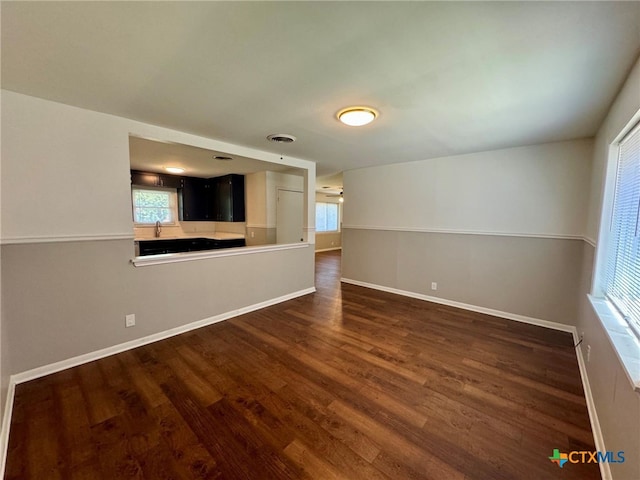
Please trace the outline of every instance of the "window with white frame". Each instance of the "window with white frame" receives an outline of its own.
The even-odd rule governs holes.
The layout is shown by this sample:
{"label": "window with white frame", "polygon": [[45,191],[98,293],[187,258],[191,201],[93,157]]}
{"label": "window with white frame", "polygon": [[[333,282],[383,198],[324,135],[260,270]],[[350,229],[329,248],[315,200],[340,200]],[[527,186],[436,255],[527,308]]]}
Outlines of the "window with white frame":
{"label": "window with white frame", "polygon": [[335,203],[316,202],[316,232],[339,232],[339,205]]}
{"label": "window with white frame", "polygon": [[606,248],[606,262],[604,280],[604,293],[607,298],[636,332],[640,336],[640,123],[620,141],[616,175],[614,196],[609,235]]}
{"label": "window with white frame", "polygon": [[176,196],[176,191],[171,189],[143,188],[134,187],[132,190],[133,213],[134,223],[142,225],[150,225],[154,224],[158,221],[163,224],[175,224],[177,216]]}

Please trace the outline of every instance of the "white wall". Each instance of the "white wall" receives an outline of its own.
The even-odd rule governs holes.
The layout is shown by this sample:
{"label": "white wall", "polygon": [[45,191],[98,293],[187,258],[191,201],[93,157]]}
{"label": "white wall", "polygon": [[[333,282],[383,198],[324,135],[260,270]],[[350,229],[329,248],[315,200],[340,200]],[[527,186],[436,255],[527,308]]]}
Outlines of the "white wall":
{"label": "white wall", "polygon": [[297,175],[279,172],[267,171],[251,174],[246,176],[247,205],[247,227],[276,228],[277,224],[276,212],[277,210],[277,189],[288,189],[303,192],[305,191],[304,178],[302,175]]}
{"label": "white wall", "polygon": [[[601,323],[586,296],[590,291],[595,272],[596,256],[594,246],[584,243],[582,279],[578,297],[579,309],[577,329],[585,334],[581,351],[586,358],[584,346],[589,345],[591,349],[591,360],[586,366],[593,396],[606,447],[610,450],[623,450],[627,452],[625,463],[611,465],[613,478],[622,480],[640,478],[640,395],[635,392]],[[640,58],[635,65],[609,111],[596,137],[593,158],[593,171],[586,230],[588,237],[594,240],[599,238],[607,232],[600,232],[600,221],[603,209],[603,199],[605,176],[612,143],[622,130],[640,111]]]}
{"label": "white wall", "polygon": [[605,172],[611,144],[615,138],[636,113],[640,107],[640,58],[634,66],[600,128],[596,136],[594,149],[591,185],[588,208],[588,215],[586,229],[586,236],[594,241],[598,238],[604,186]]}
{"label": "white wall", "polygon": [[2,198],[2,242],[49,237],[107,235],[132,235],[130,196],[128,131],[136,124],[116,117],[65,106],[2,90],[2,155],[3,159]]}
{"label": "white wall", "polygon": [[[3,90],[2,95],[2,155],[7,161],[3,163],[2,220],[3,224],[2,243],[42,238],[59,238],[69,236],[132,236],[130,195],[128,138],[130,134],[196,146],[311,170],[315,173],[315,163],[290,157],[282,159],[278,155],[238,146],[109,115],[47,101]],[[314,199],[311,191],[307,203],[313,204]]]}
{"label": "white wall", "polygon": [[[277,198],[278,189],[287,189],[296,191],[305,192],[305,176],[281,172],[265,171],[246,176],[247,216],[247,245],[258,245],[276,243],[277,219]],[[315,204],[308,204],[305,213],[305,221],[314,223],[314,217],[309,217],[309,211],[314,212]],[[310,237],[310,233],[307,223],[306,234]]]}
{"label": "white wall", "polygon": [[[267,171],[266,186],[267,202],[266,200],[267,211],[266,215],[267,221],[267,225],[271,228],[277,228],[277,193],[278,189],[287,189],[297,191],[304,191],[304,177],[280,172]],[[314,196],[314,192],[307,192],[310,197]],[[310,226],[315,227],[313,218]],[[315,199],[312,206],[315,213]]]}
{"label": "white wall", "polygon": [[266,204],[267,200],[266,181],[267,172],[263,171],[245,175],[245,182],[246,208],[246,218],[247,228],[258,227],[267,228],[267,208]]}
{"label": "white wall", "polygon": [[[582,139],[347,171],[344,175],[343,263],[342,272],[346,279],[431,297],[533,319],[573,325],[577,316],[576,294],[582,266],[582,243],[590,179],[592,140]],[[438,283],[437,290],[431,290],[431,282]]]}
{"label": "white wall", "polygon": [[581,238],[584,231],[590,174],[591,140],[586,139],[478,153],[349,171],[344,174],[345,194],[344,227],[379,227],[415,230],[545,235]]}
{"label": "white wall", "polygon": [[[314,208],[315,163],[289,157],[282,161],[279,156],[121,118],[68,106],[2,90],[2,176],[1,180],[2,250],[2,289],[11,301],[2,303],[1,337],[3,368],[5,386],[8,375],[131,340],[313,287],[313,247],[309,246],[296,249],[137,268],[130,263],[134,250],[130,198],[128,138],[130,134],[161,140],[177,142],[283,164],[306,171],[307,207]],[[134,328],[124,329],[124,319],[126,313],[140,313],[142,322]],[[307,240],[313,244],[313,230]]]}

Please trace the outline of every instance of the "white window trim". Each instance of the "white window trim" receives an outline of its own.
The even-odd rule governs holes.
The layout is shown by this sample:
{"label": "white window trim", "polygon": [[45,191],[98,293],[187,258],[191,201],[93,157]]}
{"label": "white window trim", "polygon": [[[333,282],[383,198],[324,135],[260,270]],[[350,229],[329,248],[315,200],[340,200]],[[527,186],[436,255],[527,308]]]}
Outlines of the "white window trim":
{"label": "white window trim", "polygon": [[596,315],[600,321],[619,360],[634,390],[640,394],[640,337],[630,323],[623,319],[618,310],[605,296],[603,286],[606,273],[606,261],[611,219],[612,217],[619,152],[619,143],[640,121],[640,109],[609,146],[605,173],[601,215],[599,233],[594,264],[595,268],[591,288],[591,293],[588,298]]}
{"label": "white window trim", "polygon": [[599,319],[620,362],[633,388],[636,392],[640,393],[640,342],[628,323],[622,318],[617,310],[609,301],[602,297],[597,297],[593,295],[587,295],[595,314]]}
{"label": "white window trim", "polygon": [[162,222],[161,226],[177,226],[179,225],[177,193],[177,189],[164,187],[155,187],[139,185],[134,185],[131,189],[132,215],[135,228],[155,228],[155,224],[143,223],[139,223],[135,221],[134,208],[135,208],[133,196],[135,190],[165,191],[170,192],[170,207],[174,221],[172,222]]}

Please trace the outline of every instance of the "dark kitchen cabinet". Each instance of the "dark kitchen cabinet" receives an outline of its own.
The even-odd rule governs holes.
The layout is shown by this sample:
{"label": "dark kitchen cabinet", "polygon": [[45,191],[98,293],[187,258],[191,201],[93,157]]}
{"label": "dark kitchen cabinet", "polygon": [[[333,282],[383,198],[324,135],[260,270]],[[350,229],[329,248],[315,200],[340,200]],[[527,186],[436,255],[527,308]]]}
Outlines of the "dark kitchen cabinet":
{"label": "dark kitchen cabinet", "polygon": [[244,175],[233,174],[207,179],[192,177],[169,175],[151,172],[131,170],[131,184],[137,186],[160,187],[173,188],[177,189],[179,217],[180,221],[206,221],[245,222],[245,196]]}
{"label": "dark kitchen cabinet", "polygon": [[160,186],[168,188],[183,188],[184,184],[184,177],[173,175],[159,174],[161,184]]}
{"label": "dark kitchen cabinet", "polygon": [[210,197],[211,187],[208,180],[200,178],[190,177],[183,177],[183,185],[182,189],[179,193],[179,217],[181,221],[206,221],[210,220],[211,214],[211,210],[209,206],[211,202]]}
{"label": "dark kitchen cabinet", "polygon": [[213,197],[211,205],[212,207],[212,220],[216,221],[231,222],[245,222],[245,204],[244,181],[244,175],[231,174],[210,179]]}
{"label": "dark kitchen cabinet", "polygon": [[172,175],[132,170],[131,173],[131,181],[132,185],[157,187],[174,188],[183,188],[183,177]]}
{"label": "dark kitchen cabinet", "polygon": [[179,253],[197,251],[242,247],[246,246],[245,238],[233,239],[195,238],[183,239],[140,240],[138,243],[139,256]]}

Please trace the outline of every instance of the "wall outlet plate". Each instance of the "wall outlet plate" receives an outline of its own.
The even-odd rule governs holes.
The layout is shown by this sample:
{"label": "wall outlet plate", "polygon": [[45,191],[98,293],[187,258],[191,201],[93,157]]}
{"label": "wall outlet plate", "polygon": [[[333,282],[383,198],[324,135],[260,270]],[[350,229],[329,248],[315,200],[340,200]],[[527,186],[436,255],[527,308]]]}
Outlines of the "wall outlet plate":
{"label": "wall outlet plate", "polygon": [[437,290],[437,282],[432,282],[431,285],[431,290]]}
{"label": "wall outlet plate", "polygon": [[136,322],[135,318],[135,314],[127,314],[125,318],[125,327],[131,327],[135,326]]}

